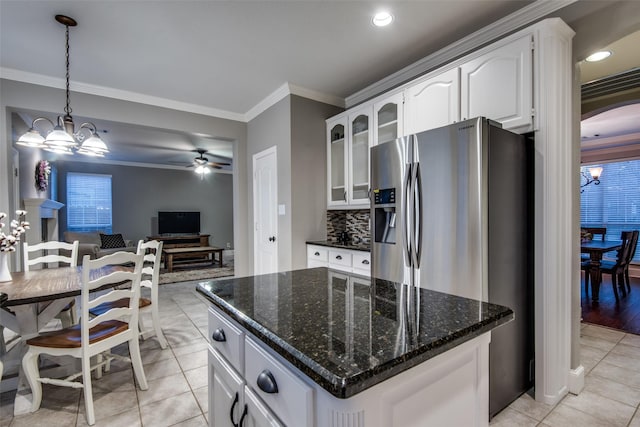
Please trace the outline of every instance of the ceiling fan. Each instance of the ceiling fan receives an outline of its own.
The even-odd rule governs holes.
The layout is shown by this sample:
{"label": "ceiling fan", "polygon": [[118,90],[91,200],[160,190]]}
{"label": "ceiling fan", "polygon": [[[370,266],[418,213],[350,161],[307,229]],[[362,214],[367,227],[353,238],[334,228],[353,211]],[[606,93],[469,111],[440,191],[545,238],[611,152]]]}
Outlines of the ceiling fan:
{"label": "ceiling fan", "polygon": [[228,166],[232,164],[224,162],[210,162],[204,155],[207,151],[201,148],[197,148],[199,149],[193,150],[199,154],[188,167],[205,168],[210,167],[216,169],[222,169],[222,166]]}

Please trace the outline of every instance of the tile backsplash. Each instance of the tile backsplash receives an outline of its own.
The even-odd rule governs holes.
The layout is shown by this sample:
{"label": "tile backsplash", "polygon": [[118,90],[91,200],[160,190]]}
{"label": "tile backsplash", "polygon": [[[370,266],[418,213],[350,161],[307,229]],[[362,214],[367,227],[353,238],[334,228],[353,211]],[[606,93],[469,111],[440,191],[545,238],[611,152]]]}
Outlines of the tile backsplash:
{"label": "tile backsplash", "polygon": [[339,236],[341,232],[346,231],[349,235],[353,243],[370,243],[371,239],[370,230],[370,210],[366,209],[360,210],[327,210],[327,240],[335,242],[339,241]]}

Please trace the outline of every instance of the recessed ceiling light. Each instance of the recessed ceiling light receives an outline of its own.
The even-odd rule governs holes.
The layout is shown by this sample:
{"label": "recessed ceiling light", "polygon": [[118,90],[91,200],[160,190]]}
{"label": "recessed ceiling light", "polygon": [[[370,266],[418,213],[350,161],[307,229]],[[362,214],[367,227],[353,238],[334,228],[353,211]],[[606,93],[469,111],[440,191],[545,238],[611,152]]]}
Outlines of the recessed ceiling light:
{"label": "recessed ceiling light", "polygon": [[587,62],[595,62],[600,61],[607,58],[608,57],[612,54],[611,51],[598,51],[588,56],[586,59]]}
{"label": "recessed ceiling light", "polygon": [[393,16],[389,13],[385,11],[383,11],[375,14],[372,21],[375,26],[382,27],[389,25],[393,20]]}

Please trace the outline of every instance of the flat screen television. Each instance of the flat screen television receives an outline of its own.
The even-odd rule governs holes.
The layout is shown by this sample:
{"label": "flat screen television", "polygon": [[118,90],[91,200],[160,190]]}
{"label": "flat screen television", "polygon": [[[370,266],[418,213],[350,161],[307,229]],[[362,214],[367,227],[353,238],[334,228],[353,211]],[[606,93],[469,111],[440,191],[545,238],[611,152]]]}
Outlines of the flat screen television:
{"label": "flat screen television", "polygon": [[171,234],[182,234],[180,235],[196,234],[200,234],[200,212],[191,212],[181,211],[177,212],[159,211],[158,214],[158,232],[160,235]]}

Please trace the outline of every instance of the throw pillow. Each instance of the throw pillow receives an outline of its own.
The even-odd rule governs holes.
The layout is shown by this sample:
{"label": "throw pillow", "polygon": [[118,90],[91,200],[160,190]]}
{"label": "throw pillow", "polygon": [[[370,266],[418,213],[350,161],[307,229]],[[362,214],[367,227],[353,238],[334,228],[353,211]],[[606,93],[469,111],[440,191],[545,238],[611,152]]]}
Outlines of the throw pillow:
{"label": "throw pillow", "polygon": [[100,233],[101,244],[101,248],[103,249],[122,248],[126,246],[123,238],[121,234],[104,234]]}

